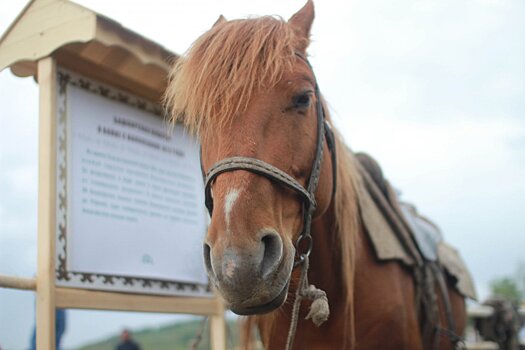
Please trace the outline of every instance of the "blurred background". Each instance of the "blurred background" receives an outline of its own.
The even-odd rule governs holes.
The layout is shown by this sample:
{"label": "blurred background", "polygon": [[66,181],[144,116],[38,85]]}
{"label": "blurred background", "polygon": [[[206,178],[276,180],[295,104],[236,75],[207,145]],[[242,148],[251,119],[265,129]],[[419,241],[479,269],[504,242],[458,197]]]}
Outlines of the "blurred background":
{"label": "blurred background", "polygon": [[[388,179],[402,194],[402,199],[415,203],[420,211],[439,225],[447,241],[459,249],[473,275],[481,300],[498,291],[523,300],[525,288],[525,2],[521,0],[401,0],[393,2],[388,0],[316,1],[316,14],[309,53],[323,94],[330,105],[334,123],[352,149],[367,152],[379,160]],[[32,277],[36,271],[37,159],[38,95],[37,86],[32,79],[20,79],[5,70],[0,73],[0,274]],[[286,19],[305,4],[303,0],[277,1],[150,0],[146,2],[79,0],[78,3],[120,22],[124,26],[180,54],[222,14],[228,19],[257,15],[279,15]],[[63,348],[73,349],[118,335],[125,328],[155,332],[178,321],[195,319],[185,316],[91,311],[68,311],[68,324],[63,340]],[[0,346],[4,349],[27,349],[34,322],[34,298],[32,293],[0,289]],[[24,0],[3,0],[0,5],[0,33],[4,32],[25,5]]]}

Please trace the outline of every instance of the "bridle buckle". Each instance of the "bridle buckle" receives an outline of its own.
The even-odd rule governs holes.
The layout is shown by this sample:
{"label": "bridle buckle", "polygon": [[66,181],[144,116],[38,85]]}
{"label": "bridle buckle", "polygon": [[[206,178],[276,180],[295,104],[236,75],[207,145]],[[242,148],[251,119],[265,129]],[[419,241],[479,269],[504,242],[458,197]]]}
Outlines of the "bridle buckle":
{"label": "bridle buckle", "polygon": [[[296,253],[297,259],[294,263],[294,267],[295,267],[303,263],[306,258],[310,256],[313,246],[313,237],[309,234],[307,235],[300,235],[296,242],[295,246],[296,248]],[[303,247],[307,249],[304,252],[300,253],[300,252]]]}

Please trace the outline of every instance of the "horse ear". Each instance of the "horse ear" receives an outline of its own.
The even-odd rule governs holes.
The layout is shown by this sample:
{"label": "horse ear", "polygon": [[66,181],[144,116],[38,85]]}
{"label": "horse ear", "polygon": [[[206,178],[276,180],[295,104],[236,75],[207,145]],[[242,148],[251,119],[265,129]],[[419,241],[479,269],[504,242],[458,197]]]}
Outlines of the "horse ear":
{"label": "horse ear", "polygon": [[308,46],[310,41],[310,32],[314,18],[315,13],[314,9],[314,5],[312,0],[308,0],[306,4],[296,13],[287,21],[292,27],[298,36],[300,40],[298,44],[298,49],[304,52]]}
{"label": "horse ear", "polygon": [[214,24],[213,24],[212,28],[222,23],[227,22],[226,18],[221,14]]}

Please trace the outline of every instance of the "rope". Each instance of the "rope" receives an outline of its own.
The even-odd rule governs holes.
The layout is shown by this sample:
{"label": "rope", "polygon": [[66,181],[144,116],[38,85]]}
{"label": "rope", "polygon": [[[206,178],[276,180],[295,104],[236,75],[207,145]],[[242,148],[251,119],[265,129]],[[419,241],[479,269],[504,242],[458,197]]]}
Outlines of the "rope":
{"label": "rope", "polygon": [[313,285],[309,285],[307,274],[309,266],[309,257],[305,253],[302,257],[301,273],[298,286],[296,290],[294,304],[293,303],[292,316],[285,350],[291,350],[293,346],[299,315],[300,305],[303,298],[313,301],[310,307],[310,309],[305,319],[311,319],[314,323],[318,327],[328,319],[330,311],[328,301],[326,294],[323,290],[317,288]]}
{"label": "rope", "polygon": [[193,340],[189,347],[190,350],[197,350],[201,342],[203,337],[203,333],[205,328],[208,317],[209,316],[204,316],[201,321],[200,327],[197,331]]}

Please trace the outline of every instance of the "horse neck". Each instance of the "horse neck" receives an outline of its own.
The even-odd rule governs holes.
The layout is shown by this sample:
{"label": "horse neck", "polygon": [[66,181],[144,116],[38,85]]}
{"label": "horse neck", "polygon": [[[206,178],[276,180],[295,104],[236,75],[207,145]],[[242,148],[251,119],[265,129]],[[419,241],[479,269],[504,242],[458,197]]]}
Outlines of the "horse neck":
{"label": "horse neck", "polygon": [[[327,293],[331,313],[327,322],[318,328],[309,320],[304,320],[309,304],[304,301],[302,306],[298,324],[296,342],[303,339],[319,336],[318,340],[324,338],[316,333],[329,331],[338,347],[353,348],[355,336],[354,327],[354,308],[353,304],[355,253],[361,228],[357,219],[358,212],[356,195],[353,182],[349,176],[353,168],[343,143],[338,141],[337,148],[342,151],[338,153],[338,187],[337,204],[334,199],[328,209],[312,222],[313,249],[310,258],[310,267],[308,272],[309,282]],[[257,324],[264,343],[269,349],[282,348],[286,340],[287,332],[282,331],[289,328],[295,288],[291,287],[289,293],[290,302],[285,303],[281,308],[269,314],[251,317],[246,325],[247,334],[243,337],[247,340],[250,333],[251,325]],[[293,273],[295,281],[299,278],[300,270],[296,269]],[[346,331],[337,332],[342,329]]]}

